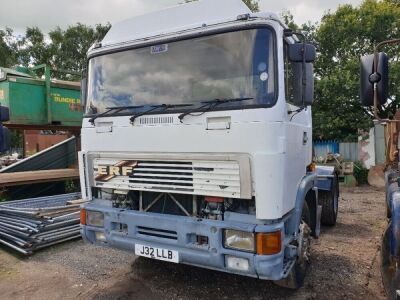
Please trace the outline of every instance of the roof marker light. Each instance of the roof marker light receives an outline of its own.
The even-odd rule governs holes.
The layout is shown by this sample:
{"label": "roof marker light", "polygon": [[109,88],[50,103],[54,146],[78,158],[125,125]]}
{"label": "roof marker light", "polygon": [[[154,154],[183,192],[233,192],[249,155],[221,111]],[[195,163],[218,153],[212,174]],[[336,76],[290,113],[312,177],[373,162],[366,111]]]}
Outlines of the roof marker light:
{"label": "roof marker light", "polygon": [[237,16],[237,20],[248,20],[250,18],[250,14],[248,13],[244,14],[242,14]]}

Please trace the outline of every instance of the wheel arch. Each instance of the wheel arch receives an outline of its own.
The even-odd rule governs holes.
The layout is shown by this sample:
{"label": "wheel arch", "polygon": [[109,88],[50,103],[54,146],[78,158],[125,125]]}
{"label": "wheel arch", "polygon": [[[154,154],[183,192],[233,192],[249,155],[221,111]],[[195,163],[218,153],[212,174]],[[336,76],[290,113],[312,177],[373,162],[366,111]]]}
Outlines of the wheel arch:
{"label": "wheel arch", "polygon": [[390,250],[392,256],[398,258],[400,258],[400,191],[397,191],[392,194],[390,198],[391,202],[390,203],[391,209],[390,232],[390,241],[391,245]]}
{"label": "wheel arch", "polygon": [[[297,237],[298,229],[300,225],[303,207],[304,203],[311,204],[311,206],[315,205],[317,197],[317,192],[315,188],[315,182],[317,181],[317,177],[316,173],[309,173],[303,177],[299,184],[296,197],[295,206],[291,217],[288,223],[288,231],[296,237]],[[309,205],[310,213],[316,212],[317,208],[313,209]]]}
{"label": "wheel arch", "polygon": [[318,197],[317,193],[318,193],[317,189],[313,188],[308,191],[306,195],[305,200],[308,206],[310,213],[310,220],[311,224],[309,224],[310,227],[312,232],[312,236],[314,237],[318,237],[320,232],[319,220],[318,215]]}

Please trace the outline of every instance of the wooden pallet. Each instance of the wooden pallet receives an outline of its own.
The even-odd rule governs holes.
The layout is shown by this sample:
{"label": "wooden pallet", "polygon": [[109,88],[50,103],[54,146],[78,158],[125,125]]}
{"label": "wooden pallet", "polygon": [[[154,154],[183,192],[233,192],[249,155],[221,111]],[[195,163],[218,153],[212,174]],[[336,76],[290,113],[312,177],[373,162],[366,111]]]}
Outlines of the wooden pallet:
{"label": "wooden pallet", "polygon": [[22,172],[4,173],[0,173],[0,187],[4,187],[22,185],[39,183],[48,182],[54,182],[75,179],[79,179],[79,173],[78,169],[57,169],[53,170],[48,170],[30,171]]}

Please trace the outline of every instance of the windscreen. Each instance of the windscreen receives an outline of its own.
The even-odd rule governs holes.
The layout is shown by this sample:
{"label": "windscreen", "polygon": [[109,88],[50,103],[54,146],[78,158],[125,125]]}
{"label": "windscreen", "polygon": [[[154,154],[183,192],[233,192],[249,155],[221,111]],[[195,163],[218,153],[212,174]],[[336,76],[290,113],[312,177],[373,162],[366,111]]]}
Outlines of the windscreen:
{"label": "windscreen", "polygon": [[221,107],[239,106],[243,107],[262,106],[273,106],[276,101],[274,46],[274,36],[271,30],[267,28],[258,28],[217,34],[156,45],[98,56],[90,59],[88,73],[87,114],[95,114],[104,112],[107,108],[112,107],[169,104],[191,104],[198,105],[202,102],[217,99],[243,98],[251,97],[251,100],[225,104]]}

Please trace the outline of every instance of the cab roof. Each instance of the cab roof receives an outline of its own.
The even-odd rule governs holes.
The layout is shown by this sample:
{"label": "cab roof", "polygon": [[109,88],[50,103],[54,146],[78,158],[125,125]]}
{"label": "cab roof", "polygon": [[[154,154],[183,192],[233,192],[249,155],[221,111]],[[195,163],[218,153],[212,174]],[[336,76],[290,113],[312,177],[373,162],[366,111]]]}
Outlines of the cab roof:
{"label": "cab roof", "polygon": [[114,24],[106,35],[101,44],[103,46],[108,46],[141,39],[148,38],[180,31],[202,27],[236,20],[239,15],[250,14],[251,12],[247,6],[240,0],[199,0],[154,12],[136,17]]}

